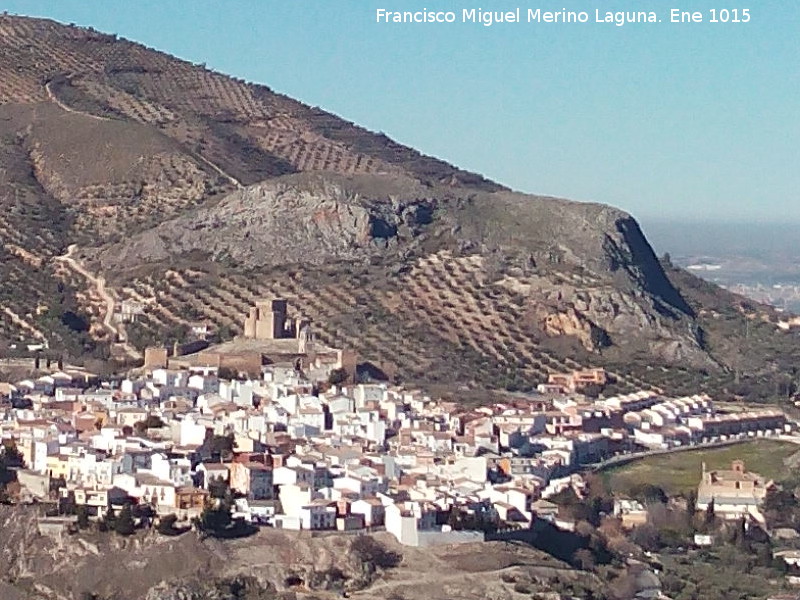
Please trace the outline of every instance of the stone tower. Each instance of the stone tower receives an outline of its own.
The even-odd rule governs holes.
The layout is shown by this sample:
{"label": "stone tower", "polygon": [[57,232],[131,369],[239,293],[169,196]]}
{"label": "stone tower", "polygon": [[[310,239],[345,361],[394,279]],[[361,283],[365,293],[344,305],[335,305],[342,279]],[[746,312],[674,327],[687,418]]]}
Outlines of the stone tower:
{"label": "stone tower", "polygon": [[287,301],[283,299],[258,300],[255,306],[250,308],[249,313],[245,320],[244,327],[244,337],[259,340],[281,339],[287,337],[286,327],[287,313]]}

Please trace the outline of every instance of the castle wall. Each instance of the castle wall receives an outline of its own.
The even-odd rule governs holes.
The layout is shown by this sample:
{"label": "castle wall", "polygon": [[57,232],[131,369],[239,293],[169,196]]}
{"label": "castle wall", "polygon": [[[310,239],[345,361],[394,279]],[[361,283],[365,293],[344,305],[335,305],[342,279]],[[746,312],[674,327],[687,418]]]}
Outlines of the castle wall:
{"label": "castle wall", "polygon": [[261,353],[255,352],[245,352],[233,354],[214,352],[203,352],[198,355],[197,366],[205,366],[221,368],[229,368],[236,371],[244,372],[253,377],[259,377],[261,373],[262,357]]}

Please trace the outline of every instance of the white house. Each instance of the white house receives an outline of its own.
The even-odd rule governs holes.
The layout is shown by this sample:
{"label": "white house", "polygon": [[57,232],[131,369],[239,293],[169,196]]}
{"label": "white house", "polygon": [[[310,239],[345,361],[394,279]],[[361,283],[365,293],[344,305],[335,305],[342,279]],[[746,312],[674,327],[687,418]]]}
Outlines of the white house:
{"label": "white house", "polygon": [[363,515],[364,525],[367,527],[380,526],[384,524],[385,520],[385,508],[382,502],[377,498],[362,498],[351,503],[351,514]]}
{"label": "white house", "polygon": [[322,499],[318,499],[300,508],[299,516],[302,529],[317,530],[334,529],[336,525],[336,518],[337,512],[335,506],[331,506],[329,501]]}
{"label": "white house", "polygon": [[273,485],[296,484],[306,484],[313,487],[315,482],[314,477],[314,470],[304,466],[284,466],[273,469]]}
{"label": "white house", "polygon": [[314,500],[321,497],[319,493],[314,491],[308,484],[293,485],[293,483],[279,486],[279,497],[284,514],[289,516],[298,517],[302,508],[309,505]]}
{"label": "white house", "polygon": [[182,419],[171,422],[172,432],[172,438],[175,443],[180,446],[198,446],[204,443],[206,435],[206,427],[204,423],[199,422],[198,416],[190,413],[185,415]]}
{"label": "white house", "polygon": [[226,483],[230,481],[230,472],[227,465],[222,463],[202,463],[196,467],[196,471],[198,474],[202,474],[203,482],[203,488],[207,490],[212,482],[224,482]]}
{"label": "white house", "polygon": [[176,505],[176,486],[170,481],[162,480],[150,473],[136,473],[134,474],[122,474],[114,476],[113,484],[126,492],[133,498],[137,498],[143,503],[148,503],[155,507],[156,511],[161,514],[168,514],[175,511]]}
{"label": "white house", "polygon": [[391,504],[385,507],[385,520],[386,530],[394,535],[401,544],[415,546],[419,545],[419,531],[434,531],[438,529],[436,525],[436,517],[437,509],[428,503],[408,501],[401,504]]}

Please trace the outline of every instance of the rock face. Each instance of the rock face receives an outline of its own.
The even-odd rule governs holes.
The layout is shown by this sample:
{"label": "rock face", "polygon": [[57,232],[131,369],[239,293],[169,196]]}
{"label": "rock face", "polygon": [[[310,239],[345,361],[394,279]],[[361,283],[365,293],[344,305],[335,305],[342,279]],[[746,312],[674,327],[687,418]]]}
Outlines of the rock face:
{"label": "rock face", "polygon": [[[110,247],[100,255],[101,265],[126,268],[143,262],[173,260],[190,253],[205,253],[211,261],[229,260],[246,267],[286,264],[320,264],[330,261],[353,261],[388,252],[399,252],[403,245],[413,246],[414,240],[431,222],[435,201],[414,196],[423,189],[415,182],[401,178],[384,181],[375,177],[358,180],[358,184],[372,187],[371,192],[388,187],[389,194],[361,195],[359,186],[336,176],[289,176],[251,186],[228,195],[217,204],[164,223],[121,244]],[[392,195],[391,190],[412,190],[410,195]]]}
{"label": "rock face", "polygon": [[278,597],[274,586],[268,583],[262,583],[252,577],[239,576],[225,579],[205,581],[201,580],[192,580],[184,582],[162,582],[149,590],[143,600],[236,600],[243,598],[250,600],[271,600]]}
{"label": "rock face", "polygon": [[423,548],[400,546],[390,534],[310,536],[310,532],[292,532],[265,527],[250,537],[234,540],[200,539],[193,531],[176,537],[161,536],[152,531],[138,531],[127,539],[114,534],[87,530],[57,538],[37,534],[36,508],[0,506],[0,541],[6,550],[0,568],[0,593],[3,600],[79,600],[90,598],[112,600],[261,600],[357,597],[367,600],[401,597],[413,600],[512,598],[515,584],[523,581],[531,590],[545,592],[563,588],[563,580],[572,581],[572,589],[602,591],[603,585],[594,575],[577,570],[530,546],[510,543],[492,542]]}

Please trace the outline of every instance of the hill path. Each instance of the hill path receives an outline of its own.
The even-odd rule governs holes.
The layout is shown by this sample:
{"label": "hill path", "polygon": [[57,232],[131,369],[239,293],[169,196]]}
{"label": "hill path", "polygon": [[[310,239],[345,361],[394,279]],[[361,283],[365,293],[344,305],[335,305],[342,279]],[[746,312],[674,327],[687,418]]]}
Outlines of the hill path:
{"label": "hill path", "polygon": [[[84,111],[73,108],[62,102],[53,92],[50,87],[50,82],[46,82],[44,86],[47,96],[50,100],[63,110],[70,113],[77,114],[100,121],[110,121],[110,118],[97,115]],[[226,179],[239,190],[244,187],[242,183],[219,166],[202,155],[198,153],[192,152],[191,156],[204,164],[218,174]]]}
{"label": "hill path", "polygon": [[77,244],[71,244],[64,255],[59,256],[54,259],[66,263],[68,267],[80,275],[93,285],[98,295],[105,302],[106,310],[103,319],[103,326],[109,331],[113,340],[118,341],[121,347],[130,358],[138,360],[141,356],[139,352],[127,342],[127,336],[122,325],[114,323],[114,314],[117,300],[107,291],[104,277],[94,275],[76,260],[72,256]]}
{"label": "hill path", "polygon": [[60,101],[50,88],[50,83],[48,80],[44,86],[48,98],[63,110],[70,113],[79,114],[96,120],[105,121],[109,121],[109,118],[96,115],[82,111],[74,109]]}

